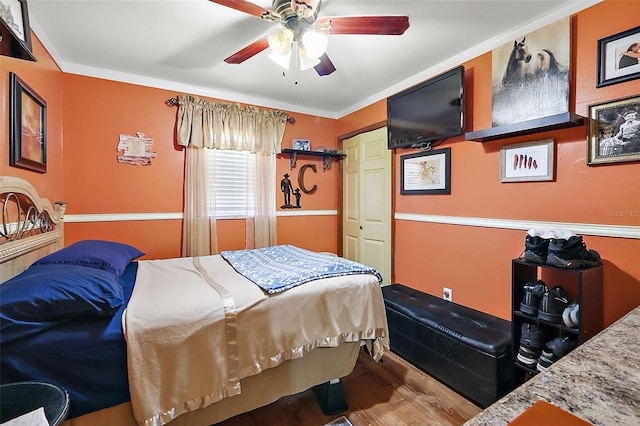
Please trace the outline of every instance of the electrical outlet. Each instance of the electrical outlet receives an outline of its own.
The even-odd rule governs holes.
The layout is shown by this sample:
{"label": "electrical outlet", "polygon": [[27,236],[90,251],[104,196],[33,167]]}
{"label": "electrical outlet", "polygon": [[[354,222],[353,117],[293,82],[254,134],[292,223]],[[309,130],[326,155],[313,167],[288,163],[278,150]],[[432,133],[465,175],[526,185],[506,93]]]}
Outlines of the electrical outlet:
{"label": "electrical outlet", "polygon": [[444,287],[443,290],[443,299],[448,301],[452,301],[452,290],[448,288]]}

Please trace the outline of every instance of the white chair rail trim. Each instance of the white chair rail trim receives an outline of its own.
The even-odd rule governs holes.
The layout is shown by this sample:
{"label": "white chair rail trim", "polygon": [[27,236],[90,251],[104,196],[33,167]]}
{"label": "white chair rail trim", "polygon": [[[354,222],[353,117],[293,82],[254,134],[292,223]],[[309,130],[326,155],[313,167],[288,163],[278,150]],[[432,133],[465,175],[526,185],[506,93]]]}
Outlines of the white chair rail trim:
{"label": "white chair rail trim", "polygon": [[[183,212],[170,212],[166,213],[128,213],[106,214],[69,214],[65,215],[65,223],[103,222],[126,221],[164,220],[182,220],[183,216]],[[338,214],[337,210],[293,210],[279,211],[275,215],[279,217],[298,216],[335,216]]]}
{"label": "white chair rail trim", "polygon": [[[450,216],[431,215],[404,213],[397,212],[394,216],[394,220],[399,220],[468,226],[504,229],[527,230],[538,227],[560,227],[568,229],[576,234],[637,239],[640,239],[640,226],[613,225],[523,220]],[[65,223],[101,222],[122,221],[159,220],[182,220],[182,212],[168,213],[130,213],[108,214],[66,214]],[[308,216],[334,216],[338,215],[338,210],[288,210],[276,212],[276,216],[281,217]]]}
{"label": "white chair rail trim", "polygon": [[565,228],[579,235],[587,235],[636,239],[640,239],[640,226],[613,225],[559,222],[554,222],[523,220],[467,217],[414,214],[408,213],[395,213],[394,218],[400,220],[446,224],[466,226],[482,227],[506,229],[525,230],[540,227],[560,227]]}

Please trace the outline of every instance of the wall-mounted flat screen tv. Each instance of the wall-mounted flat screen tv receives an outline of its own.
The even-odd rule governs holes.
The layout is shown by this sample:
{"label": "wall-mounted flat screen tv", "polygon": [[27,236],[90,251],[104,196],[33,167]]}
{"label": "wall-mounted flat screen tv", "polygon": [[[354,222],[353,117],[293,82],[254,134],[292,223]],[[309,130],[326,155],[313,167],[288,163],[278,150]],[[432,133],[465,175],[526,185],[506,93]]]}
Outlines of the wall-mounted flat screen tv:
{"label": "wall-mounted flat screen tv", "polygon": [[416,147],[423,147],[464,132],[463,121],[463,92],[464,68],[461,66],[413,86],[389,97],[387,101],[387,109],[388,145],[389,149]]}

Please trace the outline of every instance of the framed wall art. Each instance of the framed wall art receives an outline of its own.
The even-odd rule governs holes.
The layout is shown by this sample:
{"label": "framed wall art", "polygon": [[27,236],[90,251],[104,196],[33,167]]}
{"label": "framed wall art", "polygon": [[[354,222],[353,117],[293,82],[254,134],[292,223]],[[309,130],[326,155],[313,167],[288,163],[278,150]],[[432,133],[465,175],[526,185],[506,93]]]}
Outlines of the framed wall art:
{"label": "framed wall art", "polygon": [[513,40],[492,50],[492,126],[496,127],[523,122],[569,112],[569,99],[570,87],[569,80],[571,60],[571,25],[568,17],[539,29],[522,35]]}
{"label": "framed wall art", "polygon": [[501,146],[501,157],[500,166],[501,182],[551,181],[554,179],[554,139],[547,139],[543,140]]}
{"label": "framed wall art", "polygon": [[293,141],[292,146],[294,150],[303,150],[307,151],[311,150],[310,141],[306,139],[293,139]]}
{"label": "framed wall art", "polygon": [[401,194],[405,195],[418,194],[450,194],[451,158],[451,148],[443,148],[443,149],[424,151],[400,156],[400,166]]}
{"label": "framed wall art", "polygon": [[18,167],[41,173],[46,173],[46,102],[14,73],[10,71],[10,133],[9,154],[10,166]]}
{"label": "framed wall art", "polygon": [[587,165],[593,165],[636,161],[640,161],[640,95],[615,100],[603,103],[588,106],[587,145]]}
{"label": "framed wall art", "polygon": [[601,87],[640,78],[640,26],[628,30],[599,40],[597,41],[597,62],[598,66],[596,87]]}

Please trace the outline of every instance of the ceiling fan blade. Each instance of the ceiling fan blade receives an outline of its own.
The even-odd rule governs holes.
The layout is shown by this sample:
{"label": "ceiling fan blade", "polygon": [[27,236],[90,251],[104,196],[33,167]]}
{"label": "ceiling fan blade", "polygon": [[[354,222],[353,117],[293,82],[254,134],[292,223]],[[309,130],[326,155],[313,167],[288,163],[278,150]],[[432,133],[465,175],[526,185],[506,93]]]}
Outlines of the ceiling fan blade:
{"label": "ceiling fan blade", "polygon": [[382,35],[400,35],[404,33],[409,26],[409,17],[401,15],[386,15],[382,16],[346,16],[326,17],[318,18],[316,22],[317,30],[328,34],[359,34]]}
{"label": "ceiling fan blade", "polygon": [[268,20],[275,21],[279,20],[279,15],[275,13],[275,12],[248,1],[242,0],[209,0],[212,2],[218,4],[243,12],[262,19]]}
{"label": "ceiling fan blade", "polygon": [[332,73],[337,70],[334,65],[325,52],[320,58],[320,63],[313,68],[317,71],[319,76],[324,76]]}
{"label": "ceiling fan blade", "polygon": [[243,62],[266,49],[269,45],[268,44],[268,38],[264,37],[250,44],[239,51],[224,59],[225,62],[231,64],[239,64]]}

